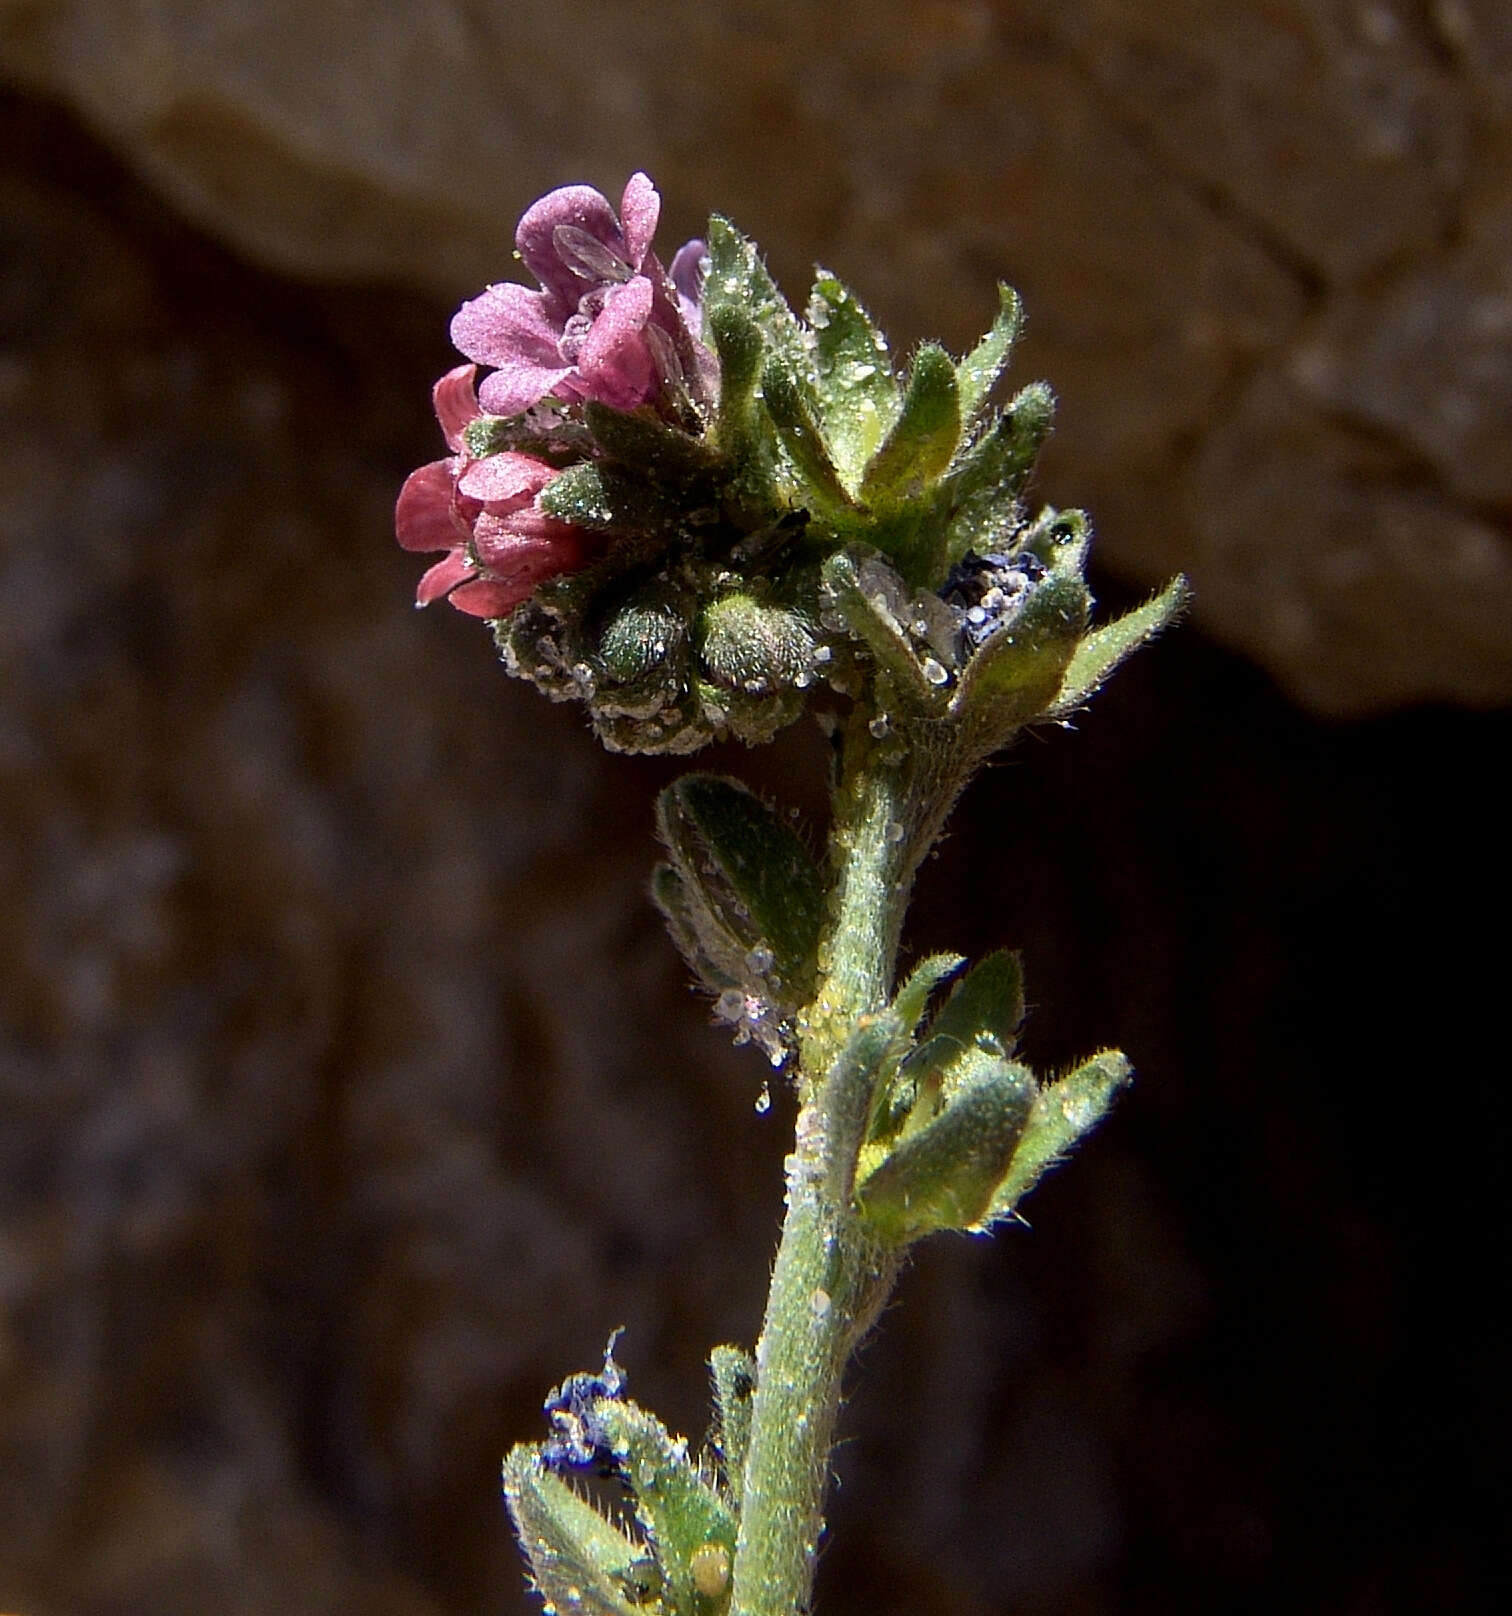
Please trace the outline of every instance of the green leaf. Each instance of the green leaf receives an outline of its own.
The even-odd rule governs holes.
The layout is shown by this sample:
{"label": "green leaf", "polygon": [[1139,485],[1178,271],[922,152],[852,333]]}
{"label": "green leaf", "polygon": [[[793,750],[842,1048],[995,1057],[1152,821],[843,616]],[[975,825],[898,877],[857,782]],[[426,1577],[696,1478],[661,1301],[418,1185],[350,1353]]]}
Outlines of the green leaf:
{"label": "green leaf", "polygon": [[957,370],[962,420],[970,424],[985,405],[993,388],[1005,369],[1022,323],[1022,303],[1017,293],[1005,283],[998,283],[1000,309],[992,327],[975,348],[961,362]]}
{"label": "green leaf", "polygon": [[711,1606],[699,1589],[703,1578],[699,1563],[712,1552],[723,1555],[726,1567],[733,1561],[737,1527],[735,1516],[718,1490],[690,1459],[686,1439],[673,1437],[658,1419],[629,1400],[600,1398],[594,1405],[595,1416],[602,1422],[620,1471],[632,1491],[636,1517],[652,1545],[673,1607],[684,1616],[696,1616]]}
{"label": "green leaf", "polygon": [[1020,1142],[982,1220],[983,1226],[1007,1219],[1044,1174],[1065,1157],[1072,1147],[1104,1118],[1119,1090],[1132,1081],[1132,1067],[1121,1051],[1103,1051],[1061,1079],[1043,1086],[1036,1096]]}
{"label": "green leaf", "polygon": [[942,952],[929,957],[916,966],[894,998],[891,1008],[907,1034],[911,1035],[922,1019],[930,997],[941,984],[957,973],[966,962],[965,956]]}
{"label": "green leaf", "polygon": [[911,1070],[919,1052],[913,1047],[913,1036],[936,989],[965,963],[964,955],[940,954],[927,958],[916,967],[895,996],[890,1009],[898,1030],[892,1062],[875,1089],[866,1135],[868,1141],[888,1138],[895,1134],[913,1106],[918,1089]]}
{"label": "green leaf", "polygon": [[709,1358],[714,1387],[716,1415],[714,1444],[720,1454],[726,1483],[738,1508],[742,1495],[757,1374],[755,1359],[743,1349],[730,1344],[714,1347]]}
{"label": "green leaf", "polygon": [[994,1192],[1008,1168],[1031,1108],[1035,1092],[1034,1077],[1026,1067],[1003,1060],[983,1050],[972,1050],[961,1059],[955,1080],[939,1111],[919,1129],[905,1134],[868,1173],[856,1190],[857,1205],[879,1235],[893,1245],[903,1245],[940,1229],[971,1229],[988,1211]]}
{"label": "green leaf", "polygon": [[935,344],[927,344],[918,351],[911,366],[899,415],[866,469],[860,488],[861,499],[868,504],[895,499],[926,486],[944,471],[958,447],[961,433],[961,414],[955,366],[946,352]]}
{"label": "green leaf", "polygon": [[684,887],[672,929],[692,924],[701,941],[711,934],[728,936],[742,950],[747,973],[780,990],[785,1002],[802,1004],[811,990],[824,901],[823,879],[801,838],[753,793],[731,778],[697,774],[684,777],[662,792],[657,801],[657,827]]}
{"label": "green leaf", "polygon": [[806,491],[825,509],[844,512],[854,504],[839,476],[817,411],[817,398],[800,372],[776,354],[767,359],[762,378],[762,390],[766,408],[789,459],[807,486]]}
{"label": "green leaf", "polygon": [[706,904],[698,902],[698,888],[689,885],[675,867],[661,864],[652,872],[651,899],[662,914],[675,945],[698,980],[715,995],[744,988],[749,974],[745,961],[746,949],[739,938],[724,927]]}
{"label": "green leaf", "polygon": [[514,1446],[502,1464],[503,1492],[536,1587],[547,1605],[567,1616],[645,1616],[645,1607],[632,1596],[646,1582],[646,1550],[622,1532],[543,1464],[537,1445]]}
{"label": "green leaf", "polygon": [[[894,1131],[911,1132],[930,1117],[942,1092],[947,1098],[965,1057],[978,1048],[1000,1057],[1012,1056],[1023,1013],[1022,972],[1018,956],[1003,949],[985,957],[955,988],[899,1072],[899,1096],[893,1112]],[[903,1098],[908,1098],[910,1114],[898,1115]]]}
{"label": "green leaf", "polygon": [[[834,603],[851,633],[867,645],[886,684],[886,698],[909,716],[940,716],[950,700],[948,668],[942,657],[923,655],[910,631],[914,605],[899,575],[876,553],[857,546],[833,554],[824,565],[822,577]],[[938,677],[928,677],[936,669]]]}
{"label": "green leaf", "polygon": [[825,432],[843,483],[852,493],[858,488],[865,466],[898,416],[900,403],[885,339],[852,293],[832,274],[819,270],[808,307],[818,398]]}
{"label": "green leaf", "polygon": [[1019,955],[1000,949],[985,957],[958,983],[928,1029],[927,1040],[945,1039],[960,1049],[975,1047],[984,1039],[990,1040],[998,1055],[1011,1055],[1024,1012],[1023,981]]}
{"label": "green leaf", "polygon": [[1092,630],[1080,640],[1068,664],[1053,710],[1058,713],[1070,712],[1085,702],[1128,655],[1171,624],[1186,605],[1191,593],[1185,577],[1177,575],[1163,591],[1142,606],[1109,623]]}

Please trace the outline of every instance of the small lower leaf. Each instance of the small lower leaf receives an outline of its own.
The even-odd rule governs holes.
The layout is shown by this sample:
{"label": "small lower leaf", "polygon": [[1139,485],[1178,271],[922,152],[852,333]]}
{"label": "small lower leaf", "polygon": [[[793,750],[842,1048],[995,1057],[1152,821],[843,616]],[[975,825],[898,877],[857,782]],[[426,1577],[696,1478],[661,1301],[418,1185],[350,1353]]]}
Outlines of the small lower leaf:
{"label": "small lower leaf", "polygon": [[1034,1077],[1027,1068],[976,1050],[961,1059],[953,1086],[938,1115],[890,1149],[857,1187],[856,1200],[861,1211],[882,1238],[895,1245],[904,1245],[940,1229],[974,1229],[987,1213],[1029,1115],[1035,1092]]}
{"label": "small lower leaf", "polygon": [[[799,1004],[808,994],[823,912],[823,880],[803,840],[749,789],[732,778],[694,773],[666,788],[657,799],[657,827],[685,891],[681,903],[663,881],[655,892],[678,937],[690,922],[707,948],[711,930],[735,940],[752,959],[745,974],[769,979],[775,970],[784,992]],[[697,923],[702,910],[711,924]]]}
{"label": "small lower leaf", "polygon": [[629,1594],[642,1580],[646,1551],[544,1465],[539,1446],[522,1444],[511,1449],[502,1466],[503,1492],[536,1586],[547,1606],[567,1616],[645,1616],[644,1609]]}
{"label": "small lower leaf", "polygon": [[912,1035],[922,1018],[930,997],[940,985],[956,973],[966,963],[965,956],[944,953],[930,956],[916,966],[893,1000],[892,1009],[907,1034]]}
{"label": "small lower leaf", "polygon": [[1043,1086],[1037,1094],[1022,1136],[982,1223],[982,1227],[1007,1219],[1044,1174],[1064,1158],[1071,1148],[1106,1116],[1118,1091],[1132,1080],[1132,1066],[1119,1050],[1101,1052],[1061,1079]]}
{"label": "small lower leaf", "polygon": [[726,1500],[689,1457],[686,1439],[672,1437],[659,1420],[627,1399],[601,1401],[597,1410],[611,1441],[621,1472],[634,1496],[636,1516],[654,1549],[672,1606],[686,1616],[696,1616],[703,1598],[698,1558],[712,1544],[733,1558],[738,1523]]}
{"label": "small lower leaf", "polygon": [[926,1038],[947,1038],[963,1049],[972,1047],[985,1037],[992,1040],[999,1055],[1011,1055],[1024,1012],[1023,977],[1018,954],[1000,949],[985,957],[958,983],[930,1025]]}

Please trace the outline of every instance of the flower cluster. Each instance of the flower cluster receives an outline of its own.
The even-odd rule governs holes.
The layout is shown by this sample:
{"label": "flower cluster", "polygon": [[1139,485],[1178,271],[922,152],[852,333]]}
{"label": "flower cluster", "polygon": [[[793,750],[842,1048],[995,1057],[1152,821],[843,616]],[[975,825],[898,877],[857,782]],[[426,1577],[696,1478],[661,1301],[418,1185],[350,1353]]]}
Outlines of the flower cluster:
{"label": "flower cluster", "polygon": [[396,506],[396,534],[401,547],[415,552],[447,552],[420,578],[415,603],[422,607],[442,597],[467,614],[492,619],[506,615],[530,596],[542,580],[579,568],[595,548],[586,532],[541,511],[536,498],[558,473],[548,462],[526,454],[510,451],[475,459],[466,449],[465,428],[481,416],[475,385],[476,365],[462,365],[439,379],[433,391],[434,408],[452,455],[419,468],[405,481]]}
{"label": "flower cluster", "polygon": [[[460,308],[451,325],[453,343],[472,363],[450,371],[434,386],[434,407],[451,455],[417,469],[403,485],[396,508],[396,538],[408,551],[445,553],[421,578],[415,599],[421,607],[445,596],[459,610],[482,618],[503,619],[548,579],[578,571],[604,547],[598,535],[548,513],[539,498],[561,469],[539,455],[510,450],[474,455],[466,429],[487,417],[528,419],[545,402],[570,407],[593,401],[621,411],[648,405],[681,419],[707,405],[717,385],[717,365],[696,336],[703,243],[686,243],[666,272],[650,248],[660,201],[647,176],[638,173],[627,183],[618,217],[601,193],[584,185],[562,187],[535,203],[521,219],[515,236],[520,256],[541,284],[538,292],[517,284],[496,284]],[[478,366],[494,367],[478,386]]]}
{"label": "flower cluster", "polygon": [[[718,215],[664,267],[651,247],[661,203],[648,177],[634,174],[616,210],[599,191],[581,183],[554,190],[526,210],[515,233],[520,258],[537,284],[495,283],[457,310],[450,335],[466,361],[436,383],[435,406],[450,454],[412,473],[399,497],[395,526],[405,549],[442,554],[419,582],[418,604],[442,598],[491,624],[505,667],[555,700],[581,701],[606,747],[631,752],[688,753],[729,735],[757,745],[797,718],[815,690],[874,695],[897,719],[949,724],[967,750],[987,756],[1024,724],[1072,708],[1106,667],[1102,642],[1087,640],[1086,522],[1079,512],[1028,511],[1022,499],[1053,415],[1054,395],[1040,382],[996,402],[1021,321],[1019,298],[1004,285],[991,329],[961,359],[925,342],[901,366],[856,296],[821,269],[802,316],[788,304],[753,245]],[[788,1003],[726,958],[722,990],[735,1002]],[[1151,609],[1155,627],[1176,608],[1179,590]]]}

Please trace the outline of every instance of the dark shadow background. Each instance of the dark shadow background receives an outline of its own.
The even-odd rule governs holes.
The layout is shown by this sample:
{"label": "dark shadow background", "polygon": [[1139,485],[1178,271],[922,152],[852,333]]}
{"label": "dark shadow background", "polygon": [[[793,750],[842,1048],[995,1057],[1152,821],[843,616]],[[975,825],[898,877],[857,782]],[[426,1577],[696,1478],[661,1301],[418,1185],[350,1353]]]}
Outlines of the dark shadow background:
{"label": "dark shadow background", "polygon": [[[404,472],[437,452],[427,389],[448,360],[445,304],[414,293],[279,279],[196,234],[55,106],[9,93],[0,102],[0,570],[0,1606],[36,1616],[479,1612],[529,1609],[495,1488],[502,1449],[540,1431],[539,1397],[619,1325],[634,1392],[681,1430],[702,1430],[707,1346],[754,1337],[778,1215],[788,1105],[755,1114],[762,1062],[709,1027],[645,899],[652,797],[672,767],[600,754],[577,717],[504,680],[481,631],[451,614],[409,612],[414,565],[390,543],[390,503]],[[1505,945],[1499,917],[1507,714],[1420,709],[1347,725],[1304,717],[1257,671],[1186,626],[1134,660],[1072,732],[1032,737],[975,784],[921,885],[910,948],[1022,946],[1030,984],[1029,1056],[1050,1067],[1108,1043],[1130,1051],[1140,1075],[1107,1127],[1028,1207],[1034,1230],[927,1246],[863,1357],[845,1424],[819,1601],[832,1614],[1490,1611],[1494,1481],[1506,1444],[1500,1349],[1488,1319],[1499,1284],[1502,1053],[1491,1041],[1477,963]],[[707,758],[817,812],[821,749],[805,724],[764,753]],[[1102,576],[1106,609],[1139,591]]]}

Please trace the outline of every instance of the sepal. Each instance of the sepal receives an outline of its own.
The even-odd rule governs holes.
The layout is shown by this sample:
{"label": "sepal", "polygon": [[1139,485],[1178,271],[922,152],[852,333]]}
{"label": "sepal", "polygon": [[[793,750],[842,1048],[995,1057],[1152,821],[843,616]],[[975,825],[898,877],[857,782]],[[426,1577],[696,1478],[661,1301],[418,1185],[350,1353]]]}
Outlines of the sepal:
{"label": "sepal", "polygon": [[1020,543],[1021,508],[1019,501],[1053,421],[1054,397],[1046,383],[1035,383],[1021,390],[976,441],[954,462],[943,483],[949,510],[943,553],[932,562],[937,573],[971,550],[982,553]]}
{"label": "sepal", "polygon": [[668,423],[644,406],[632,411],[620,411],[594,400],[584,404],[584,419],[596,445],[606,458],[659,485],[677,490],[681,509],[692,508],[708,498],[715,475],[721,468],[721,457],[708,440]]}
{"label": "sepal", "polygon": [[[727,1604],[728,1568],[733,1563],[737,1526],[736,1516],[712,1479],[690,1457],[686,1438],[674,1437],[657,1418],[627,1399],[601,1401],[599,1412],[619,1470],[633,1495],[635,1516],[655,1554],[665,1599],[680,1616],[709,1616]],[[710,1595],[712,1563],[721,1559],[726,1569],[724,1588]]]}
{"label": "sepal", "polygon": [[767,345],[760,326],[745,308],[733,301],[705,305],[706,330],[720,363],[721,383],[712,436],[731,470],[723,496],[733,515],[759,524],[768,519],[778,501],[775,479],[776,438],[769,417],[761,406],[758,389]]}
{"label": "sepal", "polygon": [[959,722],[971,752],[986,756],[1002,747],[1020,727],[1046,715],[1060,691],[1064,675],[1090,613],[1091,595],[1078,575],[1048,576],[1034,586],[1014,619],[997,630],[967,661],[950,704],[950,715]]}
{"label": "sepal", "polygon": [[603,461],[584,461],[562,470],[538,495],[539,507],[550,516],[588,530],[623,538],[629,535],[667,533],[674,529],[686,506],[678,497],[642,476]]}
{"label": "sepal", "polygon": [[827,596],[847,628],[868,650],[886,687],[884,703],[911,717],[942,717],[948,705],[956,629],[948,608],[930,591],[911,591],[891,565],[875,552],[859,545],[832,554],[821,573]]}
{"label": "sepal", "polygon": [[803,484],[799,496],[818,505],[824,512],[841,517],[855,505],[839,476],[818,410],[818,399],[805,373],[792,366],[782,354],[770,356],[763,371],[762,390],[766,407],[789,461]]}
{"label": "sepal", "polygon": [[723,309],[734,308],[760,328],[767,351],[782,356],[795,370],[805,363],[805,347],[800,324],[761,259],[755,244],[741,235],[727,219],[715,213],[710,219],[706,238],[709,263],[703,286],[703,306],[705,326],[718,350]]}

